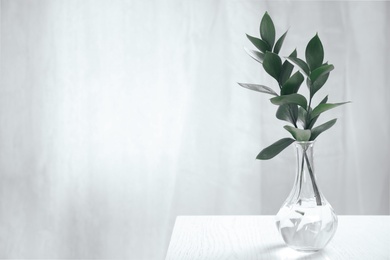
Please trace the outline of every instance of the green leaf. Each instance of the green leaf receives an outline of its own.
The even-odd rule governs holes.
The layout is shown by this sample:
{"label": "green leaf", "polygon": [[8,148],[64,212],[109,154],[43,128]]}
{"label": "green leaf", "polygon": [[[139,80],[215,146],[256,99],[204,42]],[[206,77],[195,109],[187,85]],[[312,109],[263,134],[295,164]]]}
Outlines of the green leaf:
{"label": "green leaf", "polygon": [[328,95],[326,96],[325,97],[319,104],[323,104],[327,103],[328,99]]}
{"label": "green leaf", "polygon": [[278,154],[286,148],[295,141],[294,139],[290,138],[283,138],[264,149],[257,155],[256,159],[263,160],[267,160],[272,158]]}
{"label": "green leaf", "polygon": [[310,71],[308,66],[305,61],[302,60],[296,57],[286,57],[286,59],[290,61],[299,67],[302,72],[307,76],[309,75]]}
{"label": "green leaf", "polygon": [[329,121],[316,127],[311,130],[311,135],[310,140],[315,140],[319,134],[320,135],[323,132],[327,130],[333,126],[336,123],[337,119],[333,119]]}
{"label": "green leaf", "polygon": [[273,52],[277,54],[279,53],[282,46],[285,38],[287,34],[288,31],[286,31],[277,41],[274,47],[274,48]]}
{"label": "green leaf", "polygon": [[311,131],[310,130],[306,130],[300,129],[290,126],[287,125],[283,127],[290,132],[293,137],[298,141],[307,141],[309,140],[311,135]]}
{"label": "green leaf", "polygon": [[296,58],[297,56],[297,52],[295,48],[294,51],[288,56],[291,57]]}
{"label": "green leaf", "polygon": [[292,77],[291,77],[283,84],[281,92],[282,95],[286,95],[290,94],[297,93],[301,85],[304,80],[304,78],[300,72],[298,71],[295,73],[294,73]]}
{"label": "green leaf", "polygon": [[273,46],[275,41],[275,28],[272,20],[268,13],[266,12],[263,16],[260,25],[260,33],[262,40],[264,40],[271,48],[271,50]]}
{"label": "green leaf", "polygon": [[282,62],[279,56],[278,55],[271,52],[266,52],[263,62],[263,67],[266,72],[278,81],[281,72],[282,66]]}
{"label": "green leaf", "polygon": [[267,51],[271,51],[271,49],[267,43],[260,39],[246,34],[247,38],[251,41],[254,46],[262,52],[265,53]]}
{"label": "green leaf", "polygon": [[[313,127],[317,120],[319,116],[316,116],[309,120],[307,127],[304,128],[311,129]],[[318,104],[325,104],[328,100],[328,96],[327,96]]]}
{"label": "green leaf", "polygon": [[306,109],[307,105],[307,101],[305,97],[299,94],[295,93],[293,94],[286,95],[275,97],[270,99],[273,104],[277,105],[292,104],[296,104]]}
{"label": "green leaf", "polygon": [[264,93],[276,96],[278,96],[279,95],[270,88],[266,86],[255,84],[241,83],[237,83],[241,86],[248,89]]}
{"label": "green leaf", "polygon": [[[279,83],[280,86],[284,85],[284,84],[290,77],[294,67],[288,60],[285,60],[282,66],[282,70],[280,74]],[[295,49],[290,55],[289,57],[296,57],[297,55],[297,53]]]}
{"label": "green leaf", "polygon": [[312,71],[321,66],[323,62],[324,56],[324,52],[322,44],[319,37],[318,38],[318,34],[316,34],[309,42],[306,48],[305,57],[306,57],[306,61],[311,71]]}
{"label": "green leaf", "polygon": [[257,51],[251,50],[245,48],[245,50],[248,54],[250,56],[255,60],[259,62],[259,63],[263,63],[264,57],[266,55],[262,53]]}
{"label": "green leaf", "polygon": [[311,82],[314,83],[318,78],[327,74],[334,69],[334,66],[330,64],[330,65],[325,64],[325,65],[319,67],[311,72],[310,77]]}
{"label": "green leaf", "polygon": [[310,94],[312,98],[316,92],[322,88],[322,87],[326,82],[330,74],[329,72],[323,75],[318,77],[316,81],[313,83],[309,83],[311,84],[310,89]]}
{"label": "green leaf", "polygon": [[351,103],[349,102],[344,102],[340,103],[332,103],[320,104],[316,107],[313,110],[311,114],[311,119],[315,118],[315,117],[320,115],[322,113],[326,111],[334,108],[347,103]]}
{"label": "green leaf", "polygon": [[301,124],[304,129],[306,129],[307,111],[301,107],[299,107],[298,110],[298,120]]}
{"label": "green leaf", "polygon": [[286,121],[291,123],[294,125],[295,125],[297,120],[298,114],[298,106],[294,104],[286,104],[279,106],[277,112],[276,111],[276,116],[278,119]]}

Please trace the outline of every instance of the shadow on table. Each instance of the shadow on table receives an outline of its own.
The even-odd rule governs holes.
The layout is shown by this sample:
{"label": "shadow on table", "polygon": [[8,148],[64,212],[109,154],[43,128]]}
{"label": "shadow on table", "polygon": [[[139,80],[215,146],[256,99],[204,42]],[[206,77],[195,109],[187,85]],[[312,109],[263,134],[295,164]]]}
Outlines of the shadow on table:
{"label": "shadow on table", "polygon": [[256,249],[257,253],[259,257],[258,259],[278,259],[285,260],[289,259],[300,260],[319,259],[330,260],[326,253],[326,248],[320,251],[314,252],[300,252],[288,247],[281,243],[274,243],[276,244],[267,245]]}

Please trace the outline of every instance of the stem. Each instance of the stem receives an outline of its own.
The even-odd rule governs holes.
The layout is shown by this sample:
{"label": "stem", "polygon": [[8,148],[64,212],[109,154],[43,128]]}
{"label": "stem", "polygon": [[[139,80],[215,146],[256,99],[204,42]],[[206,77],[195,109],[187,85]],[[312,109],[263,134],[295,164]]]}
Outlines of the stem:
{"label": "stem", "polygon": [[288,109],[291,119],[293,119],[293,124],[295,128],[298,128],[296,122],[295,123],[296,120],[293,115],[292,111],[290,110],[292,110],[291,105],[287,105],[289,106],[289,109]]}
{"label": "stem", "polygon": [[[315,179],[313,171],[306,153],[306,148],[304,151],[304,159],[305,159],[307,164],[310,177],[312,181],[313,189],[316,198],[316,202],[319,207],[320,205],[321,207],[322,203],[319,191],[315,181]],[[309,103],[307,109],[306,123],[304,128],[308,127],[310,124],[310,122],[308,122],[310,117],[310,113],[309,112],[311,107],[312,97],[311,92],[310,90],[310,94]]]}
{"label": "stem", "polygon": [[[300,197],[300,194],[302,190],[302,181],[303,177],[304,165],[304,159],[302,156],[301,168],[301,172],[299,174],[299,192],[298,197]],[[300,205],[301,204],[301,200],[299,200]]]}
{"label": "stem", "polygon": [[306,148],[304,151],[304,159],[303,157],[302,160],[305,159],[308,167],[310,177],[312,181],[313,189],[315,196],[317,205],[320,206],[322,205],[322,203],[319,191],[315,181],[313,170],[311,166],[308,158],[306,152]]}
{"label": "stem", "polygon": [[310,116],[310,113],[309,113],[311,105],[312,99],[311,94],[310,96],[309,103],[307,109],[306,119],[305,122],[306,120],[305,124],[304,129],[308,129],[307,128],[310,124],[309,120]]}

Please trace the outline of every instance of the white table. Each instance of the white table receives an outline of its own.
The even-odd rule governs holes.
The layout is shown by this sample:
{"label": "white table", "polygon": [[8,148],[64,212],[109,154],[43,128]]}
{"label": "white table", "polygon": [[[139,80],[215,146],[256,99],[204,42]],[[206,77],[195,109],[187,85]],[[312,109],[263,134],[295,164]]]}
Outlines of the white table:
{"label": "white table", "polygon": [[344,259],[356,259],[373,260],[390,259],[390,216],[339,216],[339,224],[335,236],[325,249],[314,253],[302,253],[286,247],[276,228],[273,216],[179,216],[176,220],[167,254],[166,260],[207,259],[246,259],[327,259],[331,260]]}

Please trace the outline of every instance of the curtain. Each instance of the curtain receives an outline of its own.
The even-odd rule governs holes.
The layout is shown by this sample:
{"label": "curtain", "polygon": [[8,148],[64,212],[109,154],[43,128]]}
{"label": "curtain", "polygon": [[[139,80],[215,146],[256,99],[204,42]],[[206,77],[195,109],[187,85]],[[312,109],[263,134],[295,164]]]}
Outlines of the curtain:
{"label": "curtain", "polygon": [[388,110],[389,86],[387,81],[390,37],[390,2],[276,1],[206,1],[66,0],[43,1],[1,0],[0,156],[0,258],[91,258],[164,259],[176,215],[275,214],[292,188],[295,171],[294,152],[292,146],[270,161],[254,160],[259,151],[279,139],[290,135],[283,128],[284,123],[275,118],[276,107],[270,103],[268,96],[239,87],[237,82],[265,84],[276,90],[277,86],[258,64],[245,53],[244,48],[253,48],[244,33],[258,37],[260,19],[267,10],[274,21],[278,36],[289,30],[281,54],[287,57],[296,47],[299,57],[304,57],[306,44],[317,32],[324,46],[326,59],[336,67],[326,84],[317,94],[320,99],[329,93],[329,102],[353,101],[346,105],[324,113],[321,122],[338,117],[337,124],[319,137],[315,147],[315,169],[321,191],[339,214],[389,214],[390,131]]}

